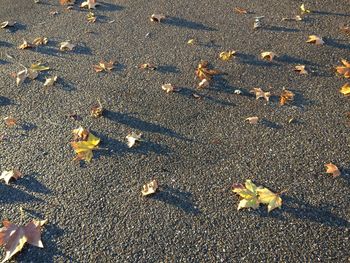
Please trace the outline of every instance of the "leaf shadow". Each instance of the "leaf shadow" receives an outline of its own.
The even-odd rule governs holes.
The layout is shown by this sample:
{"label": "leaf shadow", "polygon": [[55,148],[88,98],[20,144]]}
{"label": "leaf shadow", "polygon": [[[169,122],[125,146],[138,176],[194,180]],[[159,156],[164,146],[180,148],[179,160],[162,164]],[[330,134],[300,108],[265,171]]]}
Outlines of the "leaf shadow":
{"label": "leaf shadow", "polygon": [[331,205],[325,205],[320,207],[314,206],[299,199],[288,196],[283,195],[283,205],[281,210],[276,209],[269,213],[265,210],[256,210],[260,217],[272,217],[284,221],[290,221],[290,217],[300,220],[304,220],[324,225],[331,227],[335,227],[348,228],[350,227],[349,221],[338,216],[331,212]]}
{"label": "leaf shadow", "polygon": [[104,117],[114,122],[118,123],[123,124],[130,127],[130,128],[145,132],[156,133],[175,138],[188,141],[189,139],[168,128],[161,126],[161,125],[148,122],[142,120],[136,117],[130,115],[126,113],[116,112],[108,110],[105,110],[104,115]]}
{"label": "leaf shadow", "polygon": [[300,30],[299,29],[283,27],[281,26],[265,26],[261,28],[261,30],[277,32],[288,32],[286,33],[300,32]]}
{"label": "leaf shadow", "polygon": [[2,96],[0,96],[0,106],[8,106],[14,104],[12,100],[9,98]]}
{"label": "leaf shadow", "polygon": [[318,66],[315,63],[302,58],[299,58],[288,55],[283,55],[276,58],[276,61],[289,64],[297,64],[313,66]]}
{"label": "leaf shadow", "polygon": [[9,42],[1,40],[0,41],[0,46],[3,47],[9,47],[7,48],[13,47],[13,44]]}
{"label": "leaf shadow", "polygon": [[170,65],[160,65],[162,66],[157,66],[156,72],[157,71],[161,73],[172,73],[176,74],[180,73],[180,71],[176,66]]}
{"label": "leaf shadow", "polygon": [[43,200],[21,190],[16,188],[11,185],[4,185],[2,182],[0,185],[0,190],[1,194],[0,199],[0,204],[11,203],[24,203],[39,202],[43,201]]}
{"label": "leaf shadow", "polygon": [[163,23],[167,25],[185,28],[190,29],[206,31],[217,31],[217,29],[207,26],[201,23],[191,21],[183,18],[177,17],[167,17],[164,21]]}
{"label": "leaf shadow", "polygon": [[50,194],[51,192],[51,190],[49,189],[39,181],[35,178],[40,175],[37,173],[33,173],[31,174],[26,176],[17,181],[17,184],[25,187],[28,191],[37,193],[46,194]]}
{"label": "leaf shadow", "polygon": [[27,25],[17,22],[12,26],[7,28],[6,27],[6,31],[12,33],[16,33],[16,32],[21,30],[25,30],[27,29]]}
{"label": "leaf shadow", "polygon": [[69,92],[76,90],[75,86],[71,83],[62,78],[59,77],[56,83],[58,84],[57,86],[61,87],[62,90]]}
{"label": "leaf shadow", "polygon": [[275,129],[281,129],[283,126],[275,122],[273,122],[264,118],[263,118],[260,123],[264,126],[268,128]]}
{"label": "leaf shadow", "polygon": [[274,61],[268,61],[260,59],[259,59],[254,55],[242,53],[238,53],[237,56],[239,64],[240,63],[242,63],[254,66],[267,67],[276,67],[281,65],[279,64]]}
{"label": "leaf shadow", "polygon": [[120,5],[118,5],[114,3],[112,4],[113,3],[102,2],[97,2],[101,5],[97,6],[97,8],[99,11],[110,12],[120,11],[124,9],[125,9],[125,7]]}
{"label": "leaf shadow", "polygon": [[[340,39],[325,38],[325,44],[328,46],[332,46],[330,47],[341,49],[350,50],[350,44],[348,44],[348,39],[347,41]],[[341,43],[341,42],[345,42],[346,43]]]}
{"label": "leaf shadow", "polygon": [[201,213],[199,208],[196,207],[192,200],[192,193],[178,189],[172,187],[167,185],[165,185],[160,187],[160,191],[150,197],[150,199],[156,200],[174,206],[178,208],[187,214],[195,215],[199,215]]}
{"label": "leaf shadow", "polygon": [[329,12],[325,11],[315,11],[313,9],[311,14],[314,15],[321,15],[334,16],[349,17],[350,17],[350,14],[346,13]]}

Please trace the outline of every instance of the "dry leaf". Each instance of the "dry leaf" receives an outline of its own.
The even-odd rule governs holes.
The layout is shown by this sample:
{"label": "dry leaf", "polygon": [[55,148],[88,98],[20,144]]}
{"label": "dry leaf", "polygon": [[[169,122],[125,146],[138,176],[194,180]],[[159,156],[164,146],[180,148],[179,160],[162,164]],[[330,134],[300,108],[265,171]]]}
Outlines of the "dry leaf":
{"label": "dry leaf", "polygon": [[250,124],[257,124],[259,119],[259,118],[255,116],[253,117],[249,117],[244,120],[249,121]]}
{"label": "dry leaf", "polygon": [[7,185],[8,184],[9,184],[10,179],[12,178],[16,180],[17,180],[22,177],[22,173],[16,169],[12,169],[14,170],[7,171],[3,171],[0,176],[0,180],[3,179]]}
{"label": "dry leaf", "polygon": [[265,16],[261,16],[259,17],[255,17],[254,23],[253,26],[254,29],[258,29],[262,27],[262,20],[264,17]]}
{"label": "dry leaf", "polygon": [[302,21],[303,19],[300,15],[296,15],[296,16],[289,18],[291,17],[288,17],[282,18],[282,21],[288,20],[297,21]]}
{"label": "dry leaf", "polygon": [[234,184],[233,187],[232,191],[237,194],[241,197],[237,210],[239,210],[243,208],[251,208],[256,209],[258,208],[260,203],[258,199],[257,192],[257,186],[250,180],[246,180],[245,185],[239,184]]}
{"label": "dry leaf", "polygon": [[176,87],[169,83],[162,85],[162,89],[167,93],[169,93],[177,91]]}
{"label": "dry leaf", "polygon": [[204,79],[202,80],[201,81],[198,85],[197,88],[200,89],[204,89],[209,87],[210,83],[208,80]]}
{"label": "dry leaf", "polygon": [[294,99],[294,95],[296,95],[292,92],[288,90],[284,89],[282,92],[282,93],[280,97],[280,104],[281,106],[286,104],[289,101],[293,101]]}
{"label": "dry leaf", "polygon": [[49,12],[49,14],[55,16],[53,15],[58,15],[59,12],[57,10],[53,10]]}
{"label": "dry leaf", "polygon": [[137,134],[134,132],[131,133],[126,136],[127,142],[128,147],[130,148],[134,146],[138,143],[142,141],[141,136],[142,138],[142,133],[138,134]]}
{"label": "dry leaf", "polygon": [[234,50],[230,51],[226,51],[222,52],[219,54],[219,58],[224,61],[227,61],[231,59],[236,53],[236,51],[232,51]]}
{"label": "dry leaf", "polygon": [[157,191],[158,185],[158,184],[156,180],[152,180],[152,181],[144,185],[143,186],[141,192],[143,196],[145,196],[153,194]]}
{"label": "dry leaf", "polygon": [[89,12],[87,15],[87,19],[89,23],[93,23],[96,22],[97,17],[95,15],[93,12]]}
{"label": "dry leaf", "polygon": [[164,15],[160,14],[152,14],[150,18],[151,21],[155,22],[159,22],[159,23],[166,18]]}
{"label": "dry leaf", "polygon": [[245,9],[240,7],[235,7],[234,10],[235,13],[242,14],[246,14],[249,12]]}
{"label": "dry leaf", "polygon": [[63,5],[74,5],[75,4],[75,0],[59,0],[60,4]]}
{"label": "dry leaf", "polygon": [[310,10],[306,8],[304,4],[303,3],[300,7],[300,9],[303,14],[310,13],[311,11]]}
{"label": "dry leaf", "polygon": [[145,63],[144,64],[140,64],[138,67],[141,69],[148,70],[156,70],[157,68],[158,67],[151,65],[153,64]]}
{"label": "dry leaf", "polygon": [[274,58],[275,56],[276,58],[277,54],[273,52],[263,52],[262,51],[261,56],[262,59],[272,61]]}
{"label": "dry leaf", "polygon": [[13,26],[17,23],[14,21],[5,21],[0,23],[0,28],[14,27]]}
{"label": "dry leaf", "polygon": [[258,197],[259,202],[263,204],[267,204],[268,206],[268,212],[269,212],[276,208],[281,208],[282,204],[282,200],[280,196],[280,193],[274,193],[270,190],[266,188],[259,188],[255,191],[257,191]]}
{"label": "dry leaf", "polygon": [[299,65],[295,66],[295,67],[294,71],[298,72],[300,74],[308,74],[307,70],[305,69],[305,65]]}
{"label": "dry leaf", "polygon": [[344,66],[338,66],[336,67],[337,73],[342,74],[340,75],[344,75],[345,78],[350,78],[350,62],[346,61],[348,60],[342,59],[341,61],[343,65]]}
{"label": "dry leaf", "polygon": [[194,97],[194,98],[199,100],[202,99],[202,96],[198,95],[200,94],[192,93],[192,97]]}
{"label": "dry leaf", "polygon": [[97,149],[100,142],[100,139],[95,136],[91,133],[81,127],[80,128],[73,130],[73,135],[81,137],[79,138],[84,138],[84,140],[76,141],[71,142],[71,145],[75,151],[77,155],[74,159],[75,160],[84,160],[88,162],[90,162],[93,156],[93,155],[92,151]]}
{"label": "dry leaf", "polygon": [[326,173],[332,174],[333,178],[337,177],[341,175],[341,173],[338,168],[338,167],[331,163],[327,164],[325,164],[326,169]]}
{"label": "dry leaf", "polygon": [[61,42],[60,45],[60,50],[63,51],[69,51],[74,50],[72,49],[76,46],[75,45],[70,43],[69,41],[64,41],[66,42]]}
{"label": "dry leaf", "polygon": [[79,128],[73,130],[72,132],[74,137],[73,136],[73,141],[86,141],[89,135],[89,131],[80,126]]}
{"label": "dry leaf", "polygon": [[201,61],[198,65],[196,70],[195,73],[197,77],[201,80],[205,79],[209,81],[211,80],[214,75],[218,75],[223,73],[222,72],[218,70],[214,69],[208,69],[209,64],[208,61]]}
{"label": "dry leaf", "polygon": [[115,62],[113,61],[108,62],[102,61],[97,65],[93,65],[93,70],[94,68],[95,72],[110,71],[115,67],[113,66]]}
{"label": "dry leaf", "polygon": [[32,45],[25,40],[23,38],[23,43],[19,46],[18,47],[18,48],[23,50],[24,49],[28,49],[34,47]]}
{"label": "dry leaf", "polygon": [[43,248],[43,244],[41,240],[41,227],[48,222],[45,220],[39,221],[33,220],[24,226],[18,226],[14,224],[7,220],[3,220],[3,226],[0,230],[0,245],[4,247],[5,253],[5,257],[2,262],[3,263],[11,258],[17,253],[22,250],[23,246],[27,243],[37,247]]}
{"label": "dry leaf", "polygon": [[322,38],[315,35],[311,35],[307,38],[309,39],[305,42],[314,44],[319,45],[323,45],[324,43],[323,39]]}
{"label": "dry leaf", "polygon": [[340,30],[345,33],[350,34],[350,26],[340,26]]}
{"label": "dry leaf", "polygon": [[98,105],[95,105],[91,108],[90,113],[93,118],[98,118],[102,116],[103,114],[104,109],[101,103],[100,104],[100,101]]}
{"label": "dry leaf", "polygon": [[5,116],[4,121],[7,126],[12,127],[16,125],[17,124],[17,120],[11,117],[6,117]]}
{"label": "dry leaf", "polygon": [[27,77],[27,69],[20,71],[16,74],[16,82],[17,86],[21,85]]}
{"label": "dry leaf", "polygon": [[100,4],[96,3],[96,0],[88,0],[84,2],[83,2],[80,7],[82,8],[95,9],[97,5],[98,6]]}
{"label": "dry leaf", "polygon": [[45,37],[37,37],[39,38],[35,38],[33,41],[33,45],[37,46],[42,45],[46,45],[48,41],[49,40]]}
{"label": "dry leaf", "polygon": [[190,39],[186,42],[188,43],[186,44],[193,45],[196,43],[195,39]]}
{"label": "dry leaf", "polygon": [[242,93],[242,91],[238,89],[236,89],[235,91],[234,89],[234,94],[241,95]]}
{"label": "dry leaf", "polygon": [[271,93],[269,92],[265,92],[260,88],[252,88],[254,89],[250,91],[250,93],[254,93],[256,97],[257,101],[260,98],[264,98],[268,103],[269,101],[269,97],[270,99]]}
{"label": "dry leaf", "polygon": [[53,76],[55,77],[46,78],[44,85],[44,87],[48,87],[53,86],[56,81],[57,81],[58,77],[57,76]]}
{"label": "dry leaf", "polygon": [[348,83],[347,83],[341,87],[340,91],[343,95],[347,96],[350,95],[350,84]]}
{"label": "dry leaf", "polygon": [[46,71],[50,69],[48,66],[46,66],[42,65],[39,61],[38,63],[35,63],[30,66],[30,70],[38,72],[39,71]]}

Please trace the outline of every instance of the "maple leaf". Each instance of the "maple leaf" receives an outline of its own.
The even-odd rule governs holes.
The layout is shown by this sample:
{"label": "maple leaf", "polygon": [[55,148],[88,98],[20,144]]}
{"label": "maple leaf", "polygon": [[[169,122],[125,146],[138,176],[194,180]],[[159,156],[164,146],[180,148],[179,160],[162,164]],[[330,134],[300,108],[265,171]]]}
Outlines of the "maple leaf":
{"label": "maple leaf", "polygon": [[288,90],[284,89],[282,92],[282,94],[280,96],[280,104],[281,106],[286,104],[286,102],[291,101],[295,100],[294,99],[295,94],[292,92]]}
{"label": "maple leaf", "polygon": [[295,65],[294,71],[298,72],[300,74],[308,74],[307,70],[305,69],[305,65],[297,65],[296,67]]}
{"label": "maple leaf", "polygon": [[245,185],[239,184],[235,184],[234,183],[232,192],[236,193],[242,198],[239,203],[237,210],[239,210],[242,208],[251,208],[255,209],[259,207],[259,202],[257,194],[257,186],[250,180],[246,180]]}
{"label": "maple leaf", "polygon": [[257,101],[260,98],[264,98],[268,103],[269,101],[269,97],[270,99],[271,93],[269,92],[265,92],[260,88],[253,88],[250,92],[255,94],[256,98]]}
{"label": "maple leaf", "polygon": [[41,240],[41,227],[48,222],[47,220],[37,221],[38,220],[33,220],[29,222],[24,226],[18,226],[14,224],[7,220],[3,220],[3,226],[0,230],[0,245],[4,246],[5,252],[5,257],[2,262],[3,263],[10,259],[17,253],[22,250],[23,246],[27,243],[37,247],[43,248],[43,244]]}
{"label": "maple leaf", "polygon": [[208,68],[209,64],[208,61],[201,61],[198,65],[196,70],[195,73],[197,77],[201,80],[205,79],[209,81],[211,80],[214,75],[218,75],[223,73],[222,72],[218,70],[214,69],[210,69]]}
{"label": "maple leaf", "polygon": [[141,192],[143,196],[145,196],[153,194],[157,191],[158,185],[158,184],[156,180],[152,180],[152,181],[144,185],[143,186]]}
{"label": "maple leaf", "polygon": [[350,78],[350,62],[344,59],[342,59],[341,61],[343,65],[344,66],[338,66],[336,67],[337,73],[342,74],[340,75],[344,75],[345,78]]}
{"label": "maple leaf", "polygon": [[323,45],[324,43],[323,39],[322,38],[315,35],[311,35],[307,38],[309,39],[305,42],[314,44],[319,45]]}
{"label": "maple leaf", "polygon": [[272,61],[274,58],[275,56],[276,58],[277,54],[273,52],[263,52],[262,51],[261,56],[262,59]]}
{"label": "maple leaf", "polygon": [[0,23],[0,28],[3,28],[12,27],[17,23],[13,21],[5,21]]}
{"label": "maple leaf", "polygon": [[219,54],[219,58],[224,61],[227,61],[231,59],[236,53],[237,52],[233,50],[231,51],[226,51],[222,52]]}
{"label": "maple leaf", "polygon": [[95,9],[97,5],[98,6],[99,4],[95,1],[97,0],[88,0],[84,2],[83,2],[80,7],[82,8],[86,8],[87,7],[89,9]]}
{"label": "maple leaf", "polygon": [[268,189],[266,188],[259,188],[258,190],[257,188],[258,198],[259,202],[263,204],[267,204],[268,206],[268,212],[269,212],[276,208],[280,208],[282,205],[282,200],[279,193],[274,193]]}
{"label": "maple leaf", "polygon": [[115,67],[113,66],[115,62],[113,61],[108,62],[102,61],[97,65],[93,65],[93,70],[94,68],[95,72],[98,72],[107,71],[109,72]]}
{"label": "maple leaf", "polygon": [[23,38],[23,43],[19,46],[18,47],[18,48],[23,50],[24,49],[28,49],[33,47],[33,45],[29,43],[25,40]]}
{"label": "maple leaf", "polygon": [[336,165],[335,165],[331,163],[327,164],[325,164],[326,169],[326,173],[332,174],[333,178],[337,177],[341,175],[341,173]]}
{"label": "maple leaf", "polygon": [[60,50],[63,51],[69,51],[74,50],[72,49],[76,46],[75,45],[70,43],[69,41],[63,41],[65,42],[61,42],[60,45]]}
{"label": "maple leaf", "polygon": [[98,147],[99,142],[100,144],[100,139],[81,127],[72,131],[75,136],[75,139],[82,139],[79,141],[75,141],[71,142],[71,145],[75,151],[77,155],[74,159],[75,160],[84,160],[88,162],[90,162],[93,156],[92,150],[96,150]]}
{"label": "maple leaf", "polygon": [[150,18],[151,21],[154,22],[159,22],[159,23],[166,18],[164,15],[160,14],[152,14]]}
{"label": "maple leaf", "polygon": [[126,136],[127,142],[127,144],[129,148],[133,147],[137,143],[143,141],[141,138],[142,137],[142,133],[138,134],[137,134],[134,132],[131,133]]}
{"label": "maple leaf", "polygon": [[7,185],[8,184],[9,184],[10,179],[12,178],[16,180],[22,177],[22,173],[16,169],[12,169],[14,170],[7,171],[3,171],[0,176],[0,179],[3,179]]}
{"label": "maple leaf", "polygon": [[245,119],[247,121],[251,124],[257,124],[259,119],[259,118],[255,116],[253,117],[249,117]]}
{"label": "maple leaf", "polygon": [[347,83],[341,87],[340,91],[343,95],[347,96],[350,95],[350,84],[348,83]]}

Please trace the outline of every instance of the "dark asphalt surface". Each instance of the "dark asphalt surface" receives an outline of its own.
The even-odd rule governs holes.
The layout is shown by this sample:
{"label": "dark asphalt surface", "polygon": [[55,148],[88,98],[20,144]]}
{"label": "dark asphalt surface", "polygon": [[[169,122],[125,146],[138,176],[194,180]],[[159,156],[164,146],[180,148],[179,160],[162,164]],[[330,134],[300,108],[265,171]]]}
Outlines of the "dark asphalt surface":
{"label": "dark asphalt surface", "polygon": [[[27,246],[13,261],[22,262],[349,262],[350,255],[349,234],[349,196],[350,174],[349,123],[346,114],[350,109],[349,100],[337,91],[347,81],[333,72],[341,58],[350,59],[350,36],[339,31],[339,25],[350,23],[350,4],[348,0],[330,1],[305,1],[313,12],[302,22],[280,21],[284,18],[299,14],[300,1],[281,0],[249,1],[140,1],[101,1],[102,5],[95,11],[99,21],[91,25],[86,22],[87,11],[76,8],[67,12],[53,0],[35,4],[29,0],[0,0],[0,20],[15,20],[19,23],[14,30],[0,30],[1,67],[0,80],[0,117],[11,116],[17,118],[21,125],[11,129],[0,123],[0,131],[7,133],[8,140],[0,143],[0,170],[17,168],[25,174],[24,178],[8,185],[0,184],[0,217],[19,223],[19,206],[32,211],[36,217],[49,219],[42,236],[45,249]],[[267,215],[266,206],[254,211],[236,211],[239,199],[231,192],[230,185],[247,179],[276,191],[289,190],[282,195],[283,206]],[[81,165],[71,161],[75,154],[70,146],[71,130],[81,125],[88,128],[102,140],[100,151],[95,151],[91,164]],[[22,69],[18,63],[28,66],[38,60],[44,62],[53,69],[41,76],[59,76],[58,84],[46,91],[43,87],[44,77],[17,86],[10,74]],[[214,79],[214,85],[203,92],[195,92],[194,69],[201,59],[209,60],[213,66],[228,74]],[[279,106],[276,96],[268,104],[251,96],[233,94],[236,88],[246,93],[256,86],[278,96],[284,87],[297,94],[293,105]],[[17,50],[23,38],[30,41],[39,36],[50,38],[48,45],[32,50]],[[161,185],[160,192],[150,198],[141,198],[140,187],[155,177]],[[102,59],[118,61],[116,70],[109,74],[96,74],[91,67]],[[134,149],[127,149],[125,138],[129,131],[142,132],[146,141]],[[103,118],[93,120],[89,115],[90,107],[97,103],[98,97],[107,110]],[[342,170],[342,176],[335,179],[325,173],[324,163],[335,163]],[[228,62],[218,60],[219,51],[237,49],[238,57]],[[58,42],[69,40],[79,46],[72,52],[58,52]],[[274,63],[260,61],[259,53],[272,50],[280,56]],[[327,44],[318,46],[304,43],[311,34],[322,36]],[[179,93],[165,94],[160,88],[166,82],[182,88]],[[292,72],[296,64],[304,64],[314,72],[306,76]],[[150,22],[148,18],[153,13],[164,13],[169,19],[160,24]],[[257,31],[252,30],[254,16],[264,15],[265,27]],[[159,66],[157,71],[141,72],[136,65],[149,62]],[[265,119],[256,126],[243,121],[251,115]],[[237,5],[254,13],[240,16],[232,12]],[[83,120],[74,121],[66,117],[71,112],[77,112]],[[202,100],[195,99],[190,95],[194,92],[204,95]],[[189,46],[187,40],[196,38],[198,45]],[[53,9],[60,12],[55,16],[48,15]],[[297,122],[287,123],[292,116]],[[15,57],[10,60],[5,53]]]}

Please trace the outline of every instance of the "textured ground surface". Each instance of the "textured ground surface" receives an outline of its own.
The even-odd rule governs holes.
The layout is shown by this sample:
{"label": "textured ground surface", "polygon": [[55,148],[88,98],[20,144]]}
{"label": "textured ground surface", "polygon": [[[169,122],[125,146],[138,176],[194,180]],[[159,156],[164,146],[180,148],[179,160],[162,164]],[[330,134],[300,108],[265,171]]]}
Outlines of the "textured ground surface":
{"label": "textured ground surface", "polygon": [[[6,132],[8,139],[0,143],[0,170],[19,168],[26,176],[10,185],[0,184],[0,218],[19,222],[19,207],[31,210],[37,217],[50,219],[42,234],[45,249],[26,247],[14,260],[20,262],[221,262],[270,262],[274,260],[282,262],[349,262],[349,199],[350,169],[349,124],[346,114],[350,109],[349,100],[337,91],[347,80],[335,74],[334,68],[342,58],[350,59],[350,36],[339,31],[339,26],[350,22],[349,1],[307,1],[307,5],[315,11],[300,23],[280,20],[299,13],[300,1],[225,1],[180,1],[104,0],[95,13],[100,20],[93,25],[86,22],[87,11],[76,8],[67,12],[53,0],[37,4],[27,0],[0,0],[0,16],[2,21],[11,19],[19,22],[15,30],[0,30],[1,67],[0,80],[0,117],[12,116],[20,120],[21,126],[11,129],[0,123],[0,132]],[[267,214],[265,206],[253,211],[237,211],[238,198],[230,191],[231,184],[250,179],[275,191],[289,189],[282,197],[284,202],[282,208]],[[75,154],[69,144],[72,129],[81,125],[85,126],[102,139],[101,150],[95,153],[92,163],[83,166],[71,161]],[[38,60],[43,61],[53,69],[45,75],[59,75],[60,81],[46,92],[43,88],[43,77],[17,87],[10,73],[21,70],[19,64],[28,65]],[[228,74],[216,79],[211,89],[201,92],[195,91],[194,69],[202,58]],[[294,91],[296,98],[293,104],[280,107],[276,96],[268,104],[249,95],[236,95],[233,90],[240,89],[247,94],[252,87],[260,87],[278,95],[284,87]],[[140,187],[152,178],[158,178],[162,190],[151,198],[141,198]],[[95,74],[90,66],[102,59],[118,61],[117,68],[110,74]],[[30,41],[39,36],[49,37],[49,45],[33,50],[17,50],[23,38]],[[127,149],[124,138],[129,131],[143,132],[145,140],[137,149]],[[103,118],[93,120],[89,115],[90,107],[96,103],[98,97],[107,110]],[[324,163],[332,162],[341,168],[342,176],[335,179],[324,173]],[[79,46],[72,53],[58,52],[58,42],[69,40]],[[218,60],[218,52],[232,49],[240,53],[234,60],[227,62]],[[258,59],[261,51],[273,51],[281,56],[272,64]],[[327,45],[317,46],[305,43],[307,36],[313,34],[323,36]],[[265,27],[257,32],[251,29],[256,15],[265,15]],[[148,18],[153,12],[168,15],[168,20],[161,24],[151,23]],[[169,82],[183,89],[179,93],[165,94],[160,85]],[[293,69],[296,64],[305,64],[314,72],[306,76],[296,74]],[[136,65],[148,62],[158,65],[158,71],[141,72]],[[249,9],[253,14],[239,15],[232,12],[235,5]],[[248,116],[258,116],[264,120],[255,126],[244,122]],[[71,112],[78,112],[82,120],[74,121],[66,117]],[[186,45],[189,38],[198,39],[198,45]],[[202,101],[191,97],[193,91],[203,95]],[[58,16],[48,15],[51,10],[59,10]],[[287,123],[292,116],[297,122]],[[15,57],[10,60],[5,53]]]}

